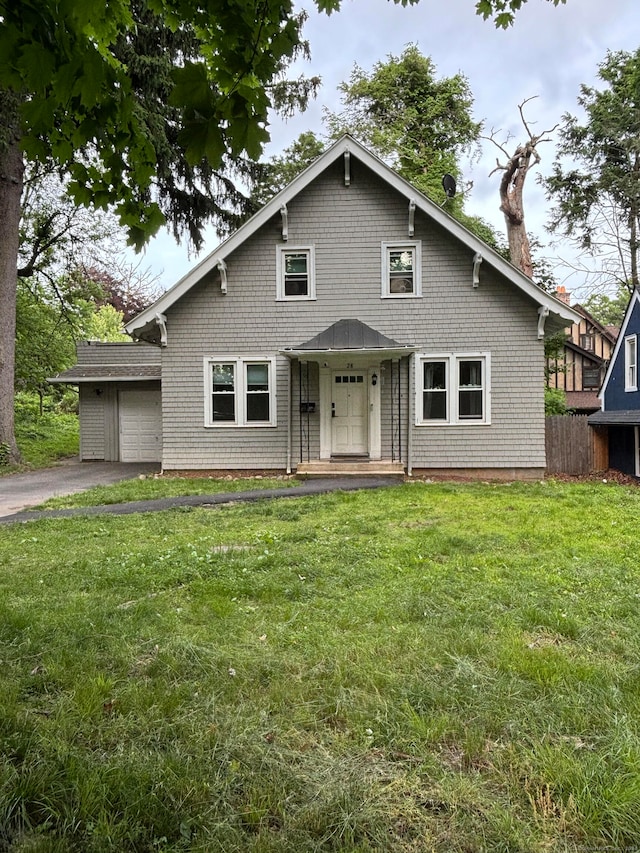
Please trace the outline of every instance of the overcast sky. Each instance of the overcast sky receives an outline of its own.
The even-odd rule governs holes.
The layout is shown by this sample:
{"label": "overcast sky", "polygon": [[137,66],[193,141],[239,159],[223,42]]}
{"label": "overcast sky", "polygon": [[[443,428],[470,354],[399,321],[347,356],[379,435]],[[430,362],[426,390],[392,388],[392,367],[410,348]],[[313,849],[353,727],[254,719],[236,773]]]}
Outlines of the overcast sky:
{"label": "overcast sky", "polygon": [[[567,0],[566,6],[555,7],[547,0],[529,0],[517,14],[514,26],[505,32],[474,14],[475,0],[422,0],[415,6],[404,8],[387,0],[342,0],[342,10],[329,16],[310,11],[304,34],[310,43],[311,61],[294,65],[293,74],[319,75],[323,82],[319,96],[306,113],[284,122],[275,119],[270,129],[272,140],[265,152],[267,156],[279,153],[307,129],[323,134],[322,108],[340,109],[338,85],[348,79],[355,63],[366,71],[390,55],[399,56],[407,45],[414,42],[423,54],[431,57],[438,77],[449,77],[459,72],[467,77],[474,100],[474,119],[484,122],[485,132],[500,131],[497,137],[503,141],[509,131],[517,142],[525,137],[517,106],[526,99],[535,97],[524,110],[534,134],[553,127],[565,112],[578,113],[577,99],[581,83],[597,85],[598,66],[605,58],[607,50],[634,50],[640,46],[640,0]],[[500,152],[490,143],[484,143],[482,159],[464,173],[473,181],[473,189],[464,209],[470,214],[480,215],[504,234],[504,219],[499,210],[498,174],[488,177]],[[165,232],[151,243],[140,263],[157,275],[163,290],[175,283],[199,258],[189,257],[186,246],[178,246]],[[528,229],[547,244],[550,238],[544,232],[547,202],[530,173],[525,190],[525,216]],[[539,146],[542,162],[535,172],[547,175],[553,161],[555,147],[552,141]],[[218,240],[212,232],[200,258],[213,251]],[[576,291],[580,283],[575,275],[566,280],[567,288]],[[571,254],[559,247],[548,252],[556,255]],[[310,10],[311,2],[300,4]]]}

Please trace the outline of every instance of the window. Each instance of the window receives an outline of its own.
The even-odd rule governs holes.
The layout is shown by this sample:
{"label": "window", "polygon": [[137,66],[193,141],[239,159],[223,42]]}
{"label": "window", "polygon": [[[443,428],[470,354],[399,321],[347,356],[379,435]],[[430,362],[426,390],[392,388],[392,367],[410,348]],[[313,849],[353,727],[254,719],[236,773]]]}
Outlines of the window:
{"label": "window", "polygon": [[382,297],[412,297],[421,295],[421,274],[420,243],[416,241],[406,243],[396,244],[382,243]]}
{"label": "window", "polygon": [[600,380],[601,375],[600,368],[596,365],[584,363],[582,374],[582,385],[583,389],[598,389],[601,383]]}
{"label": "window", "polygon": [[453,354],[442,356],[417,356],[416,393],[416,424],[421,425],[456,424],[490,424],[489,404],[490,362],[490,354]]}
{"label": "window", "polygon": [[422,420],[427,421],[437,420],[444,421],[448,420],[447,389],[447,375],[448,361],[424,361],[422,367],[423,388],[422,399]]}
{"label": "window", "polygon": [[591,352],[594,351],[594,335],[586,333],[588,334],[580,334],[580,345],[583,349]]}
{"label": "window", "polygon": [[637,380],[637,336],[633,335],[625,338],[625,391],[638,391]]}
{"label": "window", "polygon": [[274,359],[212,359],[205,359],[205,426],[276,426],[275,399]]}
{"label": "window", "polygon": [[483,399],[484,398],[482,368],[483,363],[481,359],[459,359],[458,364],[458,417],[462,420],[483,420]]}
{"label": "window", "polygon": [[313,247],[285,247],[279,246],[277,250],[277,300],[308,300],[315,299],[315,264]]}

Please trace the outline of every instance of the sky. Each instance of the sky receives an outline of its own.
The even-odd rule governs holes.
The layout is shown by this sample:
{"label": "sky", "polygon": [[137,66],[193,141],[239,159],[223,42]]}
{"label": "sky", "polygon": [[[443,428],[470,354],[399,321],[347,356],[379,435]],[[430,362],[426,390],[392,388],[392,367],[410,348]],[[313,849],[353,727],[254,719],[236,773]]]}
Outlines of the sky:
{"label": "sky", "polygon": [[[460,73],[467,78],[474,99],[473,118],[484,123],[484,133],[504,142],[511,134],[511,147],[526,138],[517,107],[526,99],[531,99],[524,108],[526,120],[535,134],[552,129],[566,112],[580,116],[578,99],[581,83],[603,88],[596,75],[609,50],[635,51],[640,45],[640,0],[570,0],[558,8],[547,0],[529,0],[516,15],[514,25],[505,32],[475,14],[475,0],[422,0],[415,6],[403,7],[388,0],[342,0],[341,10],[329,16],[317,12],[310,0],[300,5],[310,13],[303,34],[310,44],[311,61],[297,61],[290,74],[322,77],[321,92],[305,113],[283,122],[275,116],[270,127],[271,141],[265,149],[265,157],[281,153],[301,132],[311,130],[321,136],[326,130],[322,122],[323,106],[335,112],[341,108],[338,85],[348,79],[355,63],[368,73],[376,63],[401,54],[407,44],[414,44],[433,61],[438,79]],[[490,175],[501,152],[489,141],[483,143],[481,158],[473,164],[462,163],[466,179],[473,180],[473,188],[464,205],[468,214],[481,216],[504,235],[504,216],[499,210],[499,174]],[[186,245],[181,246],[164,230],[150,244],[138,264],[156,277],[161,290],[169,288],[194,265],[217,247],[218,239],[212,229],[199,256],[190,254]],[[535,177],[549,174],[555,156],[554,132],[551,141],[539,145],[542,162],[526,179],[524,201],[526,229],[548,245],[551,238],[544,230],[549,205]],[[563,262],[575,258],[567,243],[546,249],[544,254],[555,259],[557,279],[579,296],[582,277]]]}

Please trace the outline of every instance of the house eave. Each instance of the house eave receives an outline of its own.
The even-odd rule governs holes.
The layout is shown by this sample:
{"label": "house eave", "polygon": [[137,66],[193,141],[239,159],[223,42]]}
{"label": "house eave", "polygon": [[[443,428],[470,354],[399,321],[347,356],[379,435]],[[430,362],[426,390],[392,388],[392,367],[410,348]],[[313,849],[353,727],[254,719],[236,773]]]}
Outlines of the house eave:
{"label": "house eave", "polygon": [[408,346],[399,348],[374,348],[370,347],[335,349],[286,349],[279,350],[279,354],[291,359],[318,361],[325,359],[342,359],[346,357],[365,356],[370,359],[374,354],[380,360],[385,360],[399,358],[418,352],[418,347]]}

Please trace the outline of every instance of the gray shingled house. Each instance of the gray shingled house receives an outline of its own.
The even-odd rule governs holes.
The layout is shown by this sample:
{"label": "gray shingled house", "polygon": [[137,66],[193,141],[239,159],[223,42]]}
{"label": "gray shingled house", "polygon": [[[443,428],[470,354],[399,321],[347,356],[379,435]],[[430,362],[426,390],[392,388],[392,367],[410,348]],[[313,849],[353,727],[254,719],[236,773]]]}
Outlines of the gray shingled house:
{"label": "gray shingled house", "polygon": [[[352,138],[344,136],[150,307],[126,325],[128,333],[140,343],[115,350],[106,344],[86,346],[66,380],[80,382],[82,458],[156,459],[165,470],[273,469],[303,473],[363,470],[515,478],[540,477],[545,467],[544,364],[543,337],[580,320],[572,309],[541,289]],[[106,365],[122,364],[120,373],[100,371],[96,357]],[[81,372],[90,352],[96,374]],[[152,377],[139,368],[158,370]]]}

